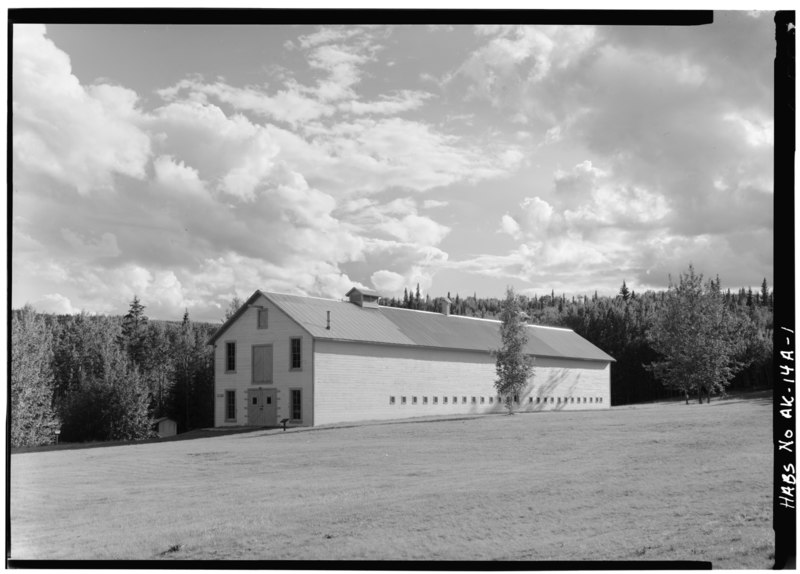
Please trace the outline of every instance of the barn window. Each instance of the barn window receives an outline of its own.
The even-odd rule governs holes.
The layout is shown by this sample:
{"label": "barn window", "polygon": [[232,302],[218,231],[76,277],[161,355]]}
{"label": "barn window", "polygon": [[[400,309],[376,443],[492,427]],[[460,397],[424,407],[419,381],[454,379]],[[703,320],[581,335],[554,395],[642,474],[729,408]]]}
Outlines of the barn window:
{"label": "barn window", "polygon": [[591,403],[593,402],[593,398],[591,397],[589,397],[589,402]]}
{"label": "barn window", "polygon": [[412,396],[412,404],[417,404],[417,398],[416,396]]}
{"label": "barn window", "polygon": [[236,342],[232,341],[230,342],[226,342],[226,372],[235,372],[236,368]]}
{"label": "barn window", "polygon": [[395,403],[395,398],[394,396],[390,396],[389,400],[389,404],[392,405],[396,404]]}
{"label": "barn window", "polygon": [[473,396],[471,398],[471,403],[474,404],[476,403],[476,398],[477,397]]}
{"label": "barn window", "polygon": [[302,412],[301,393],[301,389],[291,389],[291,416],[292,420],[298,421],[302,420]]}
{"label": "barn window", "polygon": [[485,397],[481,396],[480,398],[480,402],[482,405],[485,401]]}
{"label": "barn window", "polygon": [[264,308],[259,308],[257,316],[257,329],[268,329],[268,309]]}
{"label": "barn window", "polygon": [[291,338],[290,345],[290,368],[293,370],[301,370],[301,352],[302,346],[301,338]]}
{"label": "barn window", "polygon": [[423,404],[428,404],[428,398],[427,396],[423,396]]}
{"label": "barn window", "polygon": [[443,404],[447,404],[448,402],[448,398],[447,396],[443,396]]}
{"label": "barn window", "polygon": [[550,397],[550,402],[553,403],[555,402],[555,398],[554,397]]}
{"label": "barn window", "polygon": [[433,399],[433,404],[438,404],[438,397],[434,396]]}
{"label": "barn window", "polygon": [[518,404],[519,402],[519,396],[515,394],[513,398],[515,404]]}
{"label": "barn window", "polygon": [[236,393],[233,389],[225,392],[226,398],[226,402],[225,421],[236,421]]}
{"label": "barn window", "polygon": [[489,403],[492,404],[493,402],[493,396],[490,396],[489,399]]}
{"label": "barn window", "polygon": [[570,403],[574,403],[574,397],[570,397]]}
{"label": "barn window", "polygon": [[532,403],[533,401],[533,397],[529,397],[529,403]]}
{"label": "barn window", "polygon": [[401,404],[405,405],[406,404],[407,400],[406,396],[401,396]]}
{"label": "barn window", "polygon": [[458,402],[458,398],[457,396],[453,396],[453,401],[452,399],[453,404],[457,404]]}
{"label": "barn window", "polygon": [[462,404],[466,404],[467,402],[467,398],[466,396],[462,396]]}
{"label": "barn window", "polygon": [[536,403],[539,404],[540,402],[541,397],[536,397]]}

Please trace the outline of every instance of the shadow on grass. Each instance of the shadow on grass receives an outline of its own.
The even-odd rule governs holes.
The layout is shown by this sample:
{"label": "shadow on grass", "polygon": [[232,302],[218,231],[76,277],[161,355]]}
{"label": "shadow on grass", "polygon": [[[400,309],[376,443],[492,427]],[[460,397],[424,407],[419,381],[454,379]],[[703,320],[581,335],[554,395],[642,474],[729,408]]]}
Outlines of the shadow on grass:
{"label": "shadow on grass", "polygon": [[[710,403],[703,402],[703,406],[725,405],[740,402],[748,402],[760,405],[771,405],[773,402],[773,388],[750,391],[733,391],[722,397],[718,395],[713,396]],[[699,405],[697,395],[690,397],[689,404],[687,405],[684,397],[679,397],[648,402],[626,404],[613,406],[614,409],[634,408],[663,405],[678,406],[684,406]]]}
{"label": "shadow on grass", "polygon": [[[68,443],[11,449],[11,454],[83,449],[171,442],[249,433],[257,433],[252,438],[263,437],[265,431],[274,431],[283,428],[275,425],[275,427],[243,427],[198,429],[170,437],[148,439],[136,441],[119,441],[80,443]],[[288,427],[289,432],[317,432],[366,426],[460,421],[489,416],[508,416],[506,412],[460,415],[420,417],[405,419],[359,421],[350,423],[338,423],[316,427]],[[724,397],[714,397],[710,403],[704,403],[703,406],[714,406],[730,404],[738,402],[749,402],[760,405],[771,405],[773,401],[773,389],[731,393]],[[671,400],[614,406],[613,409],[619,409],[643,407],[659,405],[686,405],[683,397]],[[608,412],[612,409],[604,409],[603,411],[585,410],[569,411],[574,414],[583,413]],[[696,397],[687,406],[698,405]],[[520,411],[516,414],[536,414],[536,413]]]}
{"label": "shadow on grass", "polygon": [[259,431],[275,429],[281,427],[236,427],[234,428],[200,429],[190,431],[169,437],[138,440],[77,443],[64,443],[33,447],[11,448],[11,454],[68,450],[86,449],[119,446],[151,444],[208,438]]}

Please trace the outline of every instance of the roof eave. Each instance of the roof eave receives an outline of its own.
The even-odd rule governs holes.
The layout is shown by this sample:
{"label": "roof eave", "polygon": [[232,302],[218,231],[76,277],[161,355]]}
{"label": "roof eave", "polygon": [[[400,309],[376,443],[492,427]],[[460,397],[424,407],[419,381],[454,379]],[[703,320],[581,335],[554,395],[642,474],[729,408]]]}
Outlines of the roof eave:
{"label": "roof eave", "polygon": [[[493,349],[488,349],[484,350],[480,349],[460,347],[449,347],[429,345],[424,345],[413,343],[405,343],[348,339],[337,337],[316,336],[317,340],[329,342],[350,343],[374,345],[381,345],[423,349],[467,352],[492,354]],[[559,359],[568,359],[592,362],[616,362],[615,358],[606,355],[606,358],[598,357],[581,357],[562,355],[525,353],[528,355],[535,357]]]}

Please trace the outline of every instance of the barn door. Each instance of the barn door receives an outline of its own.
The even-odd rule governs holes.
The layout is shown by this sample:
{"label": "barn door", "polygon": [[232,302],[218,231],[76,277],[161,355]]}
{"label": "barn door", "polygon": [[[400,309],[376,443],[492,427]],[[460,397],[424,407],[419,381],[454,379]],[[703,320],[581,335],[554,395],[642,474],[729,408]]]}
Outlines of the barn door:
{"label": "barn door", "polygon": [[272,362],[273,356],[272,349],[272,345],[257,345],[252,347],[252,384],[267,384],[272,383],[272,374],[273,366]]}
{"label": "barn door", "polygon": [[274,389],[248,389],[248,425],[253,426],[277,426],[277,406],[276,395],[277,391]]}
{"label": "barn door", "polygon": [[266,426],[264,409],[265,405],[264,389],[248,389],[248,425],[253,426]]}

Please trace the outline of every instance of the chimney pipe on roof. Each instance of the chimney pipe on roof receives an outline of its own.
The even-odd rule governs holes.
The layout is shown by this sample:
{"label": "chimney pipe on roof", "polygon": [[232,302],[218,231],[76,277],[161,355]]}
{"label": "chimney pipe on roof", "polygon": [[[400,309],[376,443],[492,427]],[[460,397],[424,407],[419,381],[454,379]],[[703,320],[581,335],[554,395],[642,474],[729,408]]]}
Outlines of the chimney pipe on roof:
{"label": "chimney pipe on roof", "polygon": [[327,324],[326,329],[329,330],[330,330],[330,318],[331,312],[329,311],[327,311]]}
{"label": "chimney pipe on roof", "polygon": [[450,299],[445,297],[443,301],[443,313],[446,317],[450,315],[450,307],[451,303]]}

